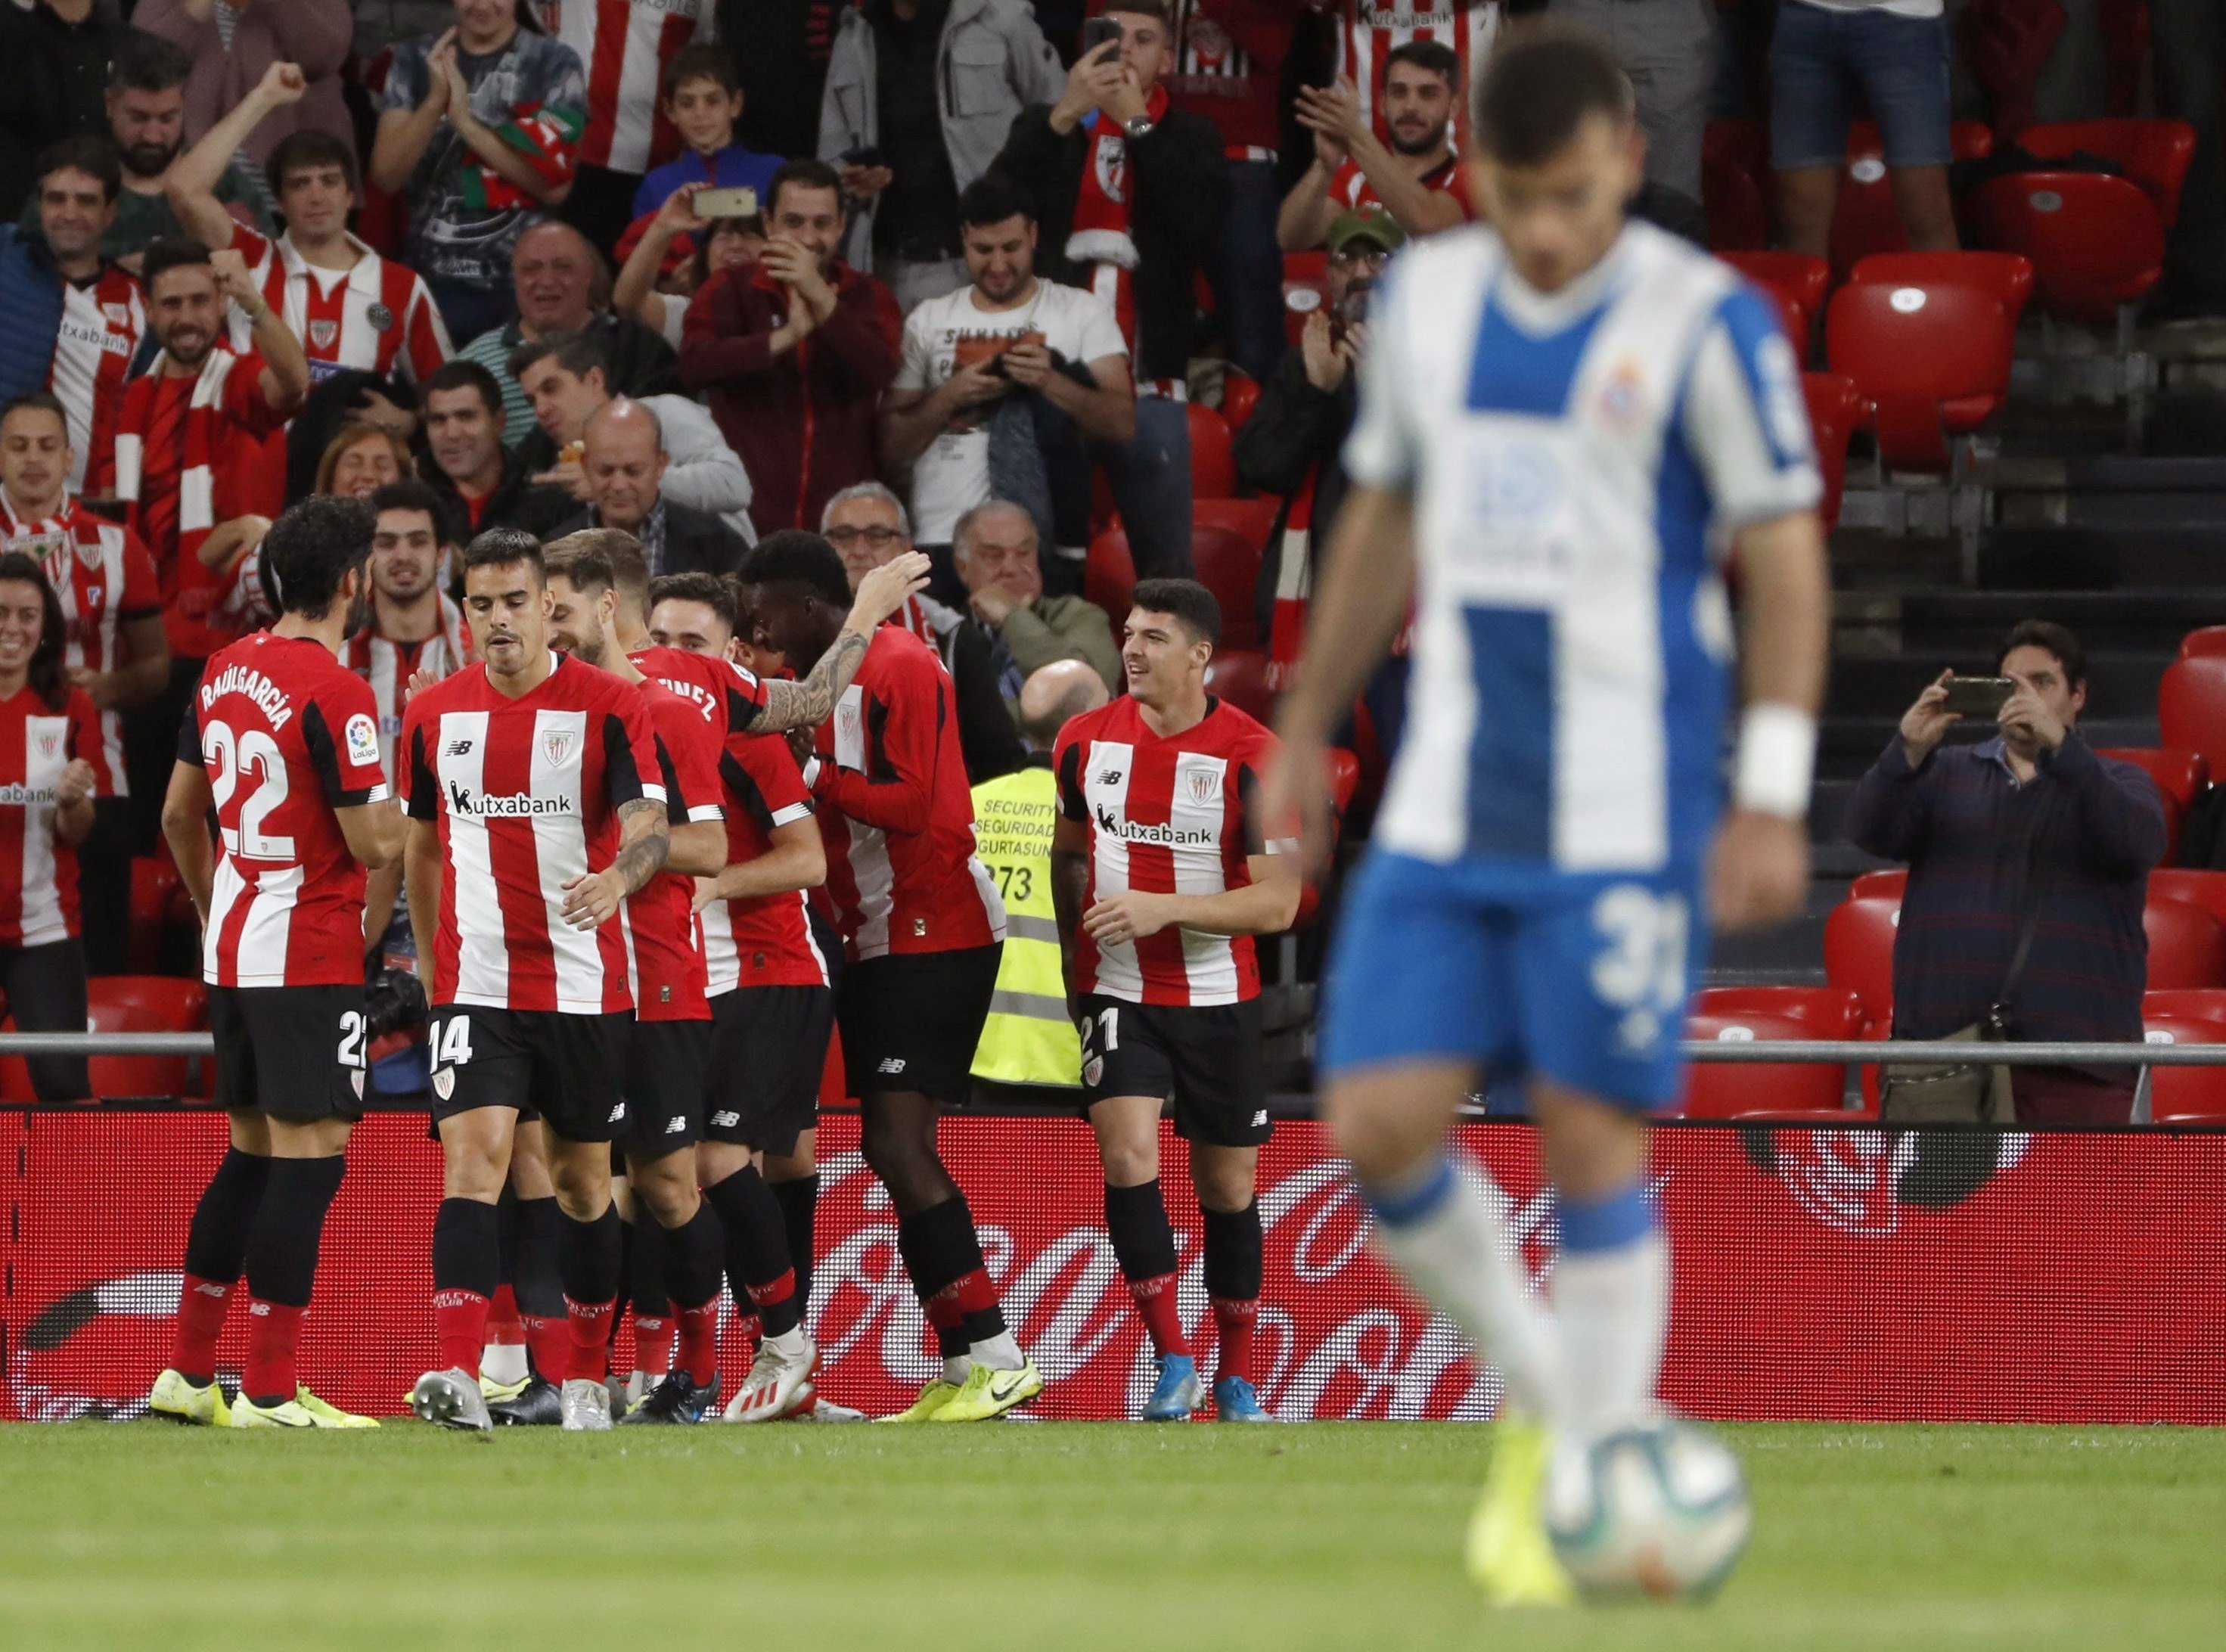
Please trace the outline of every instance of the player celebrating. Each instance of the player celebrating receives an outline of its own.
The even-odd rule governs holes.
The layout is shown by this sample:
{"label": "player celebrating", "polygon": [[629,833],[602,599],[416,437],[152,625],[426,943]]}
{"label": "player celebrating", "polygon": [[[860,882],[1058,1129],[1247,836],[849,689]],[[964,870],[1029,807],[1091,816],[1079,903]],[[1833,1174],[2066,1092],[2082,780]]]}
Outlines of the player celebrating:
{"label": "player celebrating", "polygon": [[434,1306],[444,1368],[426,1373],[414,1388],[411,1407],[426,1420],[467,1430],[492,1426],[478,1378],[487,1311],[499,1279],[497,1211],[519,1111],[531,1105],[541,1113],[563,1226],[558,1256],[572,1337],[560,1403],[563,1427],[594,1431],[612,1426],[602,1375],[621,1268],[608,1143],[624,1132],[623,1064],[634,1003],[626,926],[610,922],[663,865],[669,846],[660,754],[642,695],[614,676],[550,651],[550,591],[538,542],[523,531],[494,528],[474,539],[464,554],[466,611],[479,664],[413,695],[404,718],[401,760],[410,827],[404,882],[432,1011],[432,1108],[442,1143],[447,1177],[433,1241]]}
{"label": "player celebrating", "polygon": [[[1410,720],[1371,847],[1349,897],[1329,986],[1321,1053],[1326,1114],[1374,1212],[1377,1240],[1422,1293],[1465,1327],[1503,1371],[1510,1407],[1469,1545],[1470,1570],[1499,1602],[1564,1599],[1568,1585],[1546,1546],[1537,1500],[1549,1454],[1650,1418],[1666,1322],[1669,1263],[1644,1184],[1646,1111],[1675,1097],[1686,984],[1707,925],[1771,922],[1797,911],[1807,888],[1805,816],[1823,662],[1827,583],[1815,505],[1820,494],[1796,360],[1767,302],[1708,257],[1623,213],[1643,175],[1630,84],[1593,36],[1546,29],[1502,46],[1477,93],[1472,178],[1489,223],[1408,251],[1375,314],[1358,424],[1345,456],[1356,486],[1337,525],[1306,656],[1282,721],[1285,749],[1271,799],[1293,798],[1317,827],[1327,816],[1324,743],[1416,600]],[[1445,1152],[1444,1130],[1485,1068],[1523,1073],[1560,1211],[1552,1316],[1528,1296],[1502,1193]],[[1720,569],[1735,548],[1745,600],[1745,712],[1730,811],[1719,826],[1719,729],[1734,638]]]}
{"label": "player celebrating", "polygon": [[1147,1420],[1186,1420],[1203,1396],[1177,1309],[1177,1248],[1159,1185],[1159,1115],[1172,1098],[1178,1131],[1186,1139],[1204,1226],[1204,1274],[1221,1342],[1214,1408],[1221,1421],[1269,1421],[1254,1391],[1251,1347],[1262,1273],[1262,1229],[1255,1195],[1258,1146],[1269,1138],[1254,937],[1288,928],[1301,893],[1294,856],[1277,853],[1263,832],[1256,785],[1273,737],[1248,715],[1206,694],[1204,673],[1220,638],[1220,612],[1212,594],[1192,580],[1147,580],[1135,588],[1122,651],[1128,695],[1068,723],[1053,753],[1060,811],[1053,848],[1053,890],[1083,1046],[1083,1097],[1104,1166],[1106,1222],[1116,1257],[1158,1355],[1158,1379],[1142,1414]]}
{"label": "player celebrating", "polygon": [[[204,927],[204,971],[217,1050],[217,1098],[230,1115],[231,1147],[200,1198],[188,1231],[175,1348],[149,1401],[151,1412],[186,1422],[216,1422],[223,1397],[213,1376],[216,1343],[243,1263],[251,1298],[248,1361],[230,1420],[234,1426],[369,1427],[315,1399],[295,1373],[298,1330],[311,1294],[323,1219],[343,1177],[345,1144],[362,1104],[366,1036],[360,940],[366,868],[385,865],[402,851],[403,827],[383,774],[371,691],[336,657],[361,605],[372,516],[361,501],[320,497],[299,503],[274,523],[265,543],[287,606],[274,626],[229,645],[208,660],[188,707],[162,818],[164,834]],[[214,863],[205,820],[213,809],[219,832]]]}

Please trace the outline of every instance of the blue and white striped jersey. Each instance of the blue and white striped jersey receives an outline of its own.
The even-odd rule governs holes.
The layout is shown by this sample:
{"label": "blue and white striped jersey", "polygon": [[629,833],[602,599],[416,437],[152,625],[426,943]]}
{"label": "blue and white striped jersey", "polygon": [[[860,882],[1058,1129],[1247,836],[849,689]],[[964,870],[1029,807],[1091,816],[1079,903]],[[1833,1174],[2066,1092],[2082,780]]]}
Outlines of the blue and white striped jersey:
{"label": "blue and white striped jersey", "polygon": [[1347,467],[1356,484],[1412,493],[1418,582],[1408,724],[1376,839],[1385,848],[1441,863],[1467,857],[1571,873],[1663,872],[1699,867],[1720,803],[1720,740],[1734,638],[1720,566],[1736,530],[1815,505],[1821,492],[1797,360],[1771,306],[1722,264],[1650,226],[1631,223],[1601,263],[1558,293],[1539,294],[1514,274],[1495,235],[1480,226],[1434,238],[1403,251],[1376,308]]}

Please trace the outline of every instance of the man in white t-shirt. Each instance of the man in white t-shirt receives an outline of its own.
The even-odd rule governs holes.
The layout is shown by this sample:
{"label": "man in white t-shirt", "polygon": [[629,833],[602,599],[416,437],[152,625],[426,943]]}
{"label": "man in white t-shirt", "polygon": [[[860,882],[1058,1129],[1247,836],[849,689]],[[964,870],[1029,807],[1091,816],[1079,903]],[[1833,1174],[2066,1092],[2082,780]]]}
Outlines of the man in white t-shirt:
{"label": "man in white t-shirt", "polygon": [[[1003,175],[993,171],[966,188],[957,204],[970,285],[951,295],[920,303],[906,321],[900,365],[882,407],[881,440],[885,469],[912,472],[912,509],[918,549],[929,551],[947,576],[953,530],[964,512],[998,494],[1014,495],[1014,471],[1027,472],[1033,456],[996,444],[1040,442],[1046,410],[1065,416],[1086,440],[1124,446],[1135,435],[1135,397],[1127,347],[1111,306],[1087,290],[1038,278],[1033,271],[1038,227],[1026,199]],[[1040,399],[1027,420],[1005,415],[1015,397]]]}

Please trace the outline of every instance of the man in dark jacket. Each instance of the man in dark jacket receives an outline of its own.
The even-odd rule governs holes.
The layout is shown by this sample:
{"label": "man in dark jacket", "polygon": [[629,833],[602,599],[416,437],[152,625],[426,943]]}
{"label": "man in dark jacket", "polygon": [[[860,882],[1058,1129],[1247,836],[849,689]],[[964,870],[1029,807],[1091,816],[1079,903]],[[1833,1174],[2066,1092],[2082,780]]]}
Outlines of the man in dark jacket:
{"label": "man in dark jacket", "polygon": [[798,159],[781,167],[769,184],[764,210],[770,237],[758,263],[717,274],[691,302],[685,321],[679,372],[687,390],[702,395],[753,481],[752,519],[760,535],[792,528],[816,529],[820,513],[836,492],[876,475],[877,406],[898,365],[902,321],[887,288],[840,260],[845,223],[839,175],[823,162]]}
{"label": "man in dark jacket", "polygon": [[741,538],[716,518],[664,498],[661,485],[669,459],[658,414],[645,403],[620,397],[606,403],[587,422],[580,468],[594,499],[586,511],[569,518],[556,531],[560,535],[588,528],[613,528],[632,535],[639,544],[651,578],[695,571],[725,575],[739,568],[745,549]]}
{"label": "man in dark jacket", "polygon": [[1140,576],[1169,576],[1190,573],[1191,494],[1185,384],[1192,341],[1197,275],[1217,245],[1225,190],[1222,137],[1209,119],[1171,106],[1161,80],[1174,60],[1173,35],[1163,0],[1109,0],[1101,15],[1119,23],[1122,35],[1078,60],[1058,104],[1029,108],[1017,118],[996,166],[1021,184],[1036,203],[1042,239],[1038,272],[1053,281],[1094,289],[1113,305],[1129,338],[1137,388],[1136,435],[1127,447],[1107,454],[1108,469]]}
{"label": "man in dark jacket", "polygon": [[443,538],[460,545],[490,526],[512,526],[546,538],[557,524],[577,511],[577,504],[565,489],[534,484],[531,466],[503,444],[506,420],[501,392],[493,375],[480,364],[459,358],[446,364],[428,377],[423,388],[421,417],[428,460],[423,475],[443,502]]}
{"label": "man in dark jacket", "polygon": [[0,219],[14,219],[30,194],[34,158],[50,145],[73,136],[105,135],[109,129],[104,95],[111,57],[126,29],[115,0],[33,0],[27,9],[18,4],[0,5]]}

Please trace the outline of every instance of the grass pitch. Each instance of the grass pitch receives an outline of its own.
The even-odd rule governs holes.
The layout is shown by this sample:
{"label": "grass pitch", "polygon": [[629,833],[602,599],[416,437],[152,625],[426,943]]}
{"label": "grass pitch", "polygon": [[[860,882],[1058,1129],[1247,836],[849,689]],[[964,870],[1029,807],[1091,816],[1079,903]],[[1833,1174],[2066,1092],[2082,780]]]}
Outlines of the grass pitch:
{"label": "grass pitch", "polygon": [[374,1433],[238,1434],[145,1423],[14,1426],[0,1432],[0,1647],[390,1648],[760,1645],[814,1649],[1336,1648],[1704,1649],[2175,1648],[2226,1644],[2226,1431],[1762,1426],[1733,1430],[1757,1503],[1755,1541],[1724,1596],[1711,1608],[1491,1614],[1469,1592],[1455,1560],[1488,1437],[1473,1426],[1380,1424],[1277,1426],[692,1427],[578,1438],[537,1431],[477,1440],[398,1421]]}

